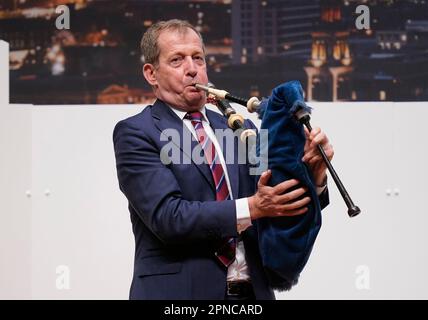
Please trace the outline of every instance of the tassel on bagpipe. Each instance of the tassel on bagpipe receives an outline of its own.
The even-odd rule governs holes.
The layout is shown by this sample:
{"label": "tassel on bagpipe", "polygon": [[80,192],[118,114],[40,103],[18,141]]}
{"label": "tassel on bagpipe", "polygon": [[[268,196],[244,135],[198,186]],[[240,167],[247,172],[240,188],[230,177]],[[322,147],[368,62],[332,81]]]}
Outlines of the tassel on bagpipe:
{"label": "tassel on bagpipe", "polygon": [[[288,179],[298,179],[303,186],[307,187],[311,201],[308,205],[308,211],[302,215],[290,217],[260,218],[254,224],[257,229],[261,258],[272,288],[283,290],[288,290],[295,284],[308,259],[321,225],[321,210],[312,175],[302,160],[306,138],[304,133],[303,124],[311,131],[310,118],[311,109],[303,100],[303,89],[298,81],[290,81],[276,87],[269,98],[260,102],[257,98],[244,99],[231,95],[227,91],[210,88],[196,83],[197,88],[215,96],[219,99],[225,99],[246,106],[250,112],[256,111],[261,121],[261,129],[268,129],[268,146],[261,146],[258,139],[257,148],[257,154],[262,162],[261,166],[272,170],[272,176],[269,182],[272,187]],[[321,146],[317,147],[348,208],[348,216],[353,217],[360,213],[360,209],[354,204],[335,171]]]}

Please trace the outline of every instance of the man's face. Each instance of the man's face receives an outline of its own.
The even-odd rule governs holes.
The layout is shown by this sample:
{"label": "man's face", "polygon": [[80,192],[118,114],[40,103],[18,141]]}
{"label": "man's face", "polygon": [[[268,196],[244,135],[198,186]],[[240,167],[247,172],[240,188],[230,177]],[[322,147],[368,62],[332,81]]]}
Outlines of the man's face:
{"label": "man's face", "polygon": [[189,29],[184,33],[176,31],[164,31],[159,35],[158,44],[160,51],[159,62],[157,68],[147,63],[144,67],[144,74],[147,80],[154,88],[156,97],[172,106],[185,111],[192,111],[199,110],[206,101],[206,94],[191,85],[195,83],[207,84],[208,80],[205,59],[201,41],[198,35],[193,30]]}

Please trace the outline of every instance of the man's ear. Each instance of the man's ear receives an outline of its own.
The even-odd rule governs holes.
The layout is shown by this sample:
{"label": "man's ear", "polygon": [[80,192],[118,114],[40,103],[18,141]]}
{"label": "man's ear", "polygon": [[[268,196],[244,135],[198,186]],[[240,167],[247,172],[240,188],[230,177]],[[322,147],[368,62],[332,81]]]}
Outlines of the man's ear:
{"label": "man's ear", "polygon": [[156,73],[155,67],[151,64],[147,64],[149,63],[143,65],[143,74],[148,83],[152,86],[158,85],[157,84]]}

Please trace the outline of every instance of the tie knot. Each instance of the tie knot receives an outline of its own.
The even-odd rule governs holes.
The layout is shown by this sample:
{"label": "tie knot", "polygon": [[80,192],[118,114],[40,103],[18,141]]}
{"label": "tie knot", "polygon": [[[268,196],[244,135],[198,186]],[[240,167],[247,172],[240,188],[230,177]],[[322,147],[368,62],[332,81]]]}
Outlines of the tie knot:
{"label": "tie knot", "polygon": [[203,116],[201,112],[200,111],[196,111],[194,112],[188,112],[185,117],[187,119],[192,121],[196,121],[201,122],[203,118]]}

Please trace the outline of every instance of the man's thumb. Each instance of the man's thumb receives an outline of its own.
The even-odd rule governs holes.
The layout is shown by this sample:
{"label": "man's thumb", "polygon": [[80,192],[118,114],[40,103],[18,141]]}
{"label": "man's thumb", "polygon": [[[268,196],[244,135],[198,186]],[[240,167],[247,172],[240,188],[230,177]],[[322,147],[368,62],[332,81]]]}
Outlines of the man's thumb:
{"label": "man's thumb", "polygon": [[263,172],[259,180],[258,184],[261,185],[267,185],[268,182],[271,176],[271,170],[266,170],[268,171]]}

